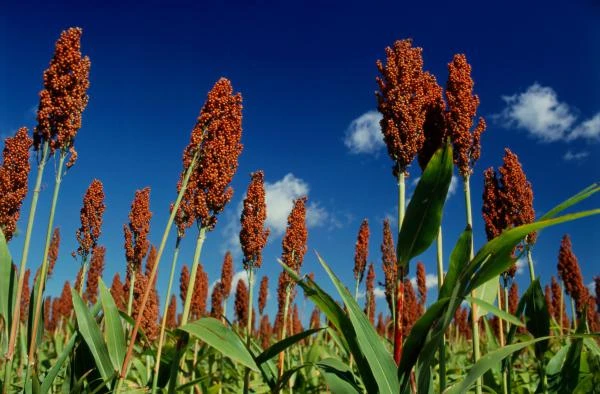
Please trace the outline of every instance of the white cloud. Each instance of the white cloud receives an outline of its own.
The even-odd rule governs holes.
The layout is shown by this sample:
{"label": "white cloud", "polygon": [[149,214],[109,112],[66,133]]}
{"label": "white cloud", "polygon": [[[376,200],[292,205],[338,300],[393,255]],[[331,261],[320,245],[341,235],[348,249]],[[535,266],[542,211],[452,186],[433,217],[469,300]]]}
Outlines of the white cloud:
{"label": "white cloud", "polygon": [[[383,288],[376,286],[374,289],[374,295],[376,299],[386,298],[385,297],[385,291]],[[366,292],[364,291],[359,291],[358,294],[357,298],[360,299],[364,299],[366,296]]]}
{"label": "white cloud", "polygon": [[589,156],[589,152],[585,151],[577,152],[573,152],[569,149],[562,158],[566,161],[579,161],[584,159]]}
{"label": "white cloud", "polygon": [[600,113],[597,113],[594,117],[582,122],[574,128],[567,138],[569,140],[573,140],[578,138],[582,138],[590,140],[600,140]]}
{"label": "white cloud", "polygon": [[[516,262],[516,269],[517,267],[516,273],[519,274],[523,273],[524,270],[527,266],[528,268],[528,261],[526,256],[521,256]],[[532,261],[535,266],[535,262],[533,259]]]}
{"label": "white cloud", "polygon": [[546,87],[534,82],[525,92],[502,97],[506,104],[506,108],[499,114],[494,116],[499,119],[508,127],[515,126],[526,130],[534,137],[545,142],[550,142],[562,140],[569,141],[577,139],[600,140],[600,112],[591,118],[576,124],[577,116],[577,111],[564,102],[559,101],[557,94],[551,87]]}
{"label": "white cloud", "polygon": [[591,294],[596,294],[595,283],[595,281],[591,281],[587,286]]}
{"label": "white cloud", "polygon": [[572,114],[571,110],[567,104],[559,101],[556,92],[550,87],[543,87],[536,82],[524,92],[509,96],[503,96],[502,99],[506,102],[507,106],[499,116],[505,121],[507,126],[517,125],[515,126],[525,129],[535,137],[545,141],[555,141],[563,139],[567,131],[575,122],[576,116]]}
{"label": "white cloud", "polygon": [[[426,287],[428,290],[433,288],[437,288],[438,285],[437,276],[436,274],[426,274]],[[410,280],[411,284],[416,288],[417,286],[417,282],[416,277],[412,277]]]}
{"label": "white cloud", "polygon": [[364,153],[367,154],[374,154],[376,153],[385,146],[379,122],[382,118],[382,115],[378,112],[373,110],[365,113],[353,120],[347,129],[345,134],[344,143],[351,153],[356,154]]}

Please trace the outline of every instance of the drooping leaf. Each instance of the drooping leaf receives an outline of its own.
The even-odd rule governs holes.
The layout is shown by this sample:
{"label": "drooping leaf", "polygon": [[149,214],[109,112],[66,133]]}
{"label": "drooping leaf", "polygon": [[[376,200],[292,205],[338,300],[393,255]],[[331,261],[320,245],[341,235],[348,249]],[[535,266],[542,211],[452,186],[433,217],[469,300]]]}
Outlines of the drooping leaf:
{"label": "drooping leaf", "polygon": [[274,357],[291,346],[295,344],[303,339],[312,335],[322,330],[322,328],[315,329],[310,329],[294,335],[287,337],[271,346],[259,355],[257,356],[255,360],[257,364],[261,364],[270,359]]}
{"label": "drooping leaf", "polygon": [[585,188],[580,192],[561,203],[556,206],[540,217],[538,220],[544,220],[549,219],[555,217],[559,213],[578,203],[583,200],[588,198],[600,190],[600,183],[597,182]]}
{"label": "drooping leaf", "polygon": [[335,394],[339,393],[341,394],[350,393],[363,393],[354,375],[349,367],[339,359],[330,357],[331,358],[326,358],[314,364],[321,372],[330,391]]}
{"label": "drooping leaf", "polygon": [[410,259],[425,251],[437,237],[440,224],[442,220],[443,209],[451,181],[453,169],[453,158],[452,147],[450,143],[446,143],[444,147],[438,149],[432,157],[424,171],[416,187],[407,209],[398,238],[398,264],[407,274],[407,269]]}
{"label": "drooping leaf", "polygon": [[452,252],[450,257],[448,270],[444,278],[443,284],[439,294],[438,299],[448,298],[456,286],[459,275],[469,263],[470,255],[470,248],[472,236],[472,230],[469,225],[461,234]]}
{"label": "drooping leaf", "polygon": [[205,317],[182,326],[177,330],[186,332],[193,337],[201,340],[216,349],[224,355],[259,373],[259,369],[251,354],[246,348],[243,342],[231,329],[227,327],[219,320],[209,317]]}
{"label": "drooping leaf", "polygon": [[45,376],[40,389],[40,394],[45,394],[49,392],[65,361],[69,356],[75,345],[77,338],[77,333],[74,333],[68,341],[59,357],[57,358],[52,367]]}
{"label": "drooping leaf", "polygon": [[491,313],[501,318],[505,321],[507,321],[514,325],[519,326],[524,328],[525,324],[513,315],[502,310],[498,308],[494,305],[488,303],[480,299],[467,296],[466,299],[468,302],[473,303],[477,305],[481,308],[484,313]]}
{"label": "drooping leaf", "polygon": [[[527,293],[525,308],[526,325],[529,332],[536,338],[548,336],[550,335],[550,316],[543,291],[539,279],[537,279],[532,282],[531,287],[532,291]],[[545,353],[548,347],[548,341],[542,341],[535,344],[535,353],[538,361],[543,362]]]}

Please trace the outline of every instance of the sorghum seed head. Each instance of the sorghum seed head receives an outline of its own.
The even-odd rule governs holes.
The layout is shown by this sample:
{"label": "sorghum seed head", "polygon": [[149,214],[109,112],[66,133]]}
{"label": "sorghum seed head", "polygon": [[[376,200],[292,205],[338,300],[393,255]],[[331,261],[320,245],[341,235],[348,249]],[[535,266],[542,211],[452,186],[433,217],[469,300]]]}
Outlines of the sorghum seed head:
{"label": "sorghum seed head", "polygon": [[393,303],[394,291],[396,285],[397,271],[397,262],[396,251],[394,245],[393,237],[391,231],[389,219],[385,219],[383,224],[383,239],[381,247],[382,257],[382,265],[385,281],[385,292],[386,300],[391,312]]}
{"label": "sorghum seed head", "polygon": [[425,266],[420,260],[417,264],[417,272],[416,276],[419,299],[419,305],[425,305],[426,301],[427,294],[426,277]]}
{"label": "sorghum seed head", "polygon": [[268,276],[263,276],[260,283],[258,301],[259,313],[262,315],[266,306],[268,295]]}
{"label": "sorghum seed head", "polygon": [[424,82],[426,98],[425,103],[425,119],[423,125],[423,131],[425,139],[421,148],[418,152],[418,162],[422,170],[424,170],[435,152],[442,147],[448,135],[446,116],[446,104],[443,95],[443,91],[432,74],[425,73],[424,78]]}
{"label": "sorghum seed head", "polygon": [[105,207],[104,200],[105,196],[102,182],[96,179],[91,183],[86,192],[83,199],[83,205],[80,212],[81,227],[76,231],[76,236],[79,246],[76,253],[85,259],[96,245],[99,237],[101,233],[101,229]]}
{"label": "sorghum seed head", "polygon": [[364,219],[361,224],[357,238],[355,246],[354,265],[354,277],[359,283],[362,282],[367,261],[368,253],[369,231],[368,220]]}
{"label": "sorghum seed head", "polygon": [[106,249],[102,246],[97,246],[93,249],[88,276],[87,274],[86,290],[83,298],[91,304],[95,304],[97,300],[99,280],[102,276],[104,268],[105,262],[105,255]]}
{"label": "sorghum seed head", "polygon": [[180,298],[183,304],[186,300],[189,283],[190,277],[190,273],[187,265],[184,264],[182,267],[180,277]]}
{"label": "sorghum seed head", "polygon": [[224,257],[224,260],[222,266],[221,278],[220,282],[223,289],[223,298],[226,299],[228,298],[231,292],[233,273],[233,261],[231,253],[227,251]]}
{"label": "sorghum seed head", "polygon": [[574,299],[578,311],[580,311],[586,301],[587,294],[587,290],[583,282],[583,279],[577,258],[572,250],[572,244],[569,236],[565,234],[562,239],[558,257],[558,264],[557,268],[559,276],[564,284],[566,293]]}
{"label": "sorghum seed head", "polygon": [[48,253],[48,263],[49,261],[48,267],[47,278],[50,278],[52,276],[58,257],[60,242],[60,232],[58,228],[55,228],[52,235],[51,242]]}
{"label": "sorghum seed head", "polygon": [[169,304],[167,311],[166,325],[169,329],[173,329],[178,326],[177,325],[176,313],[177,309],[177,304],[175,295],[171,295],[170,301]]}
{"label": "sorghum seed head", "polygon": [[142,262],[148,251],[149,245],[148,236],[152,214],[149,208],[150,200],[150,187],[136,191],[129,215],[129,224],[124,226],[126,259],[128,263],[128,278],[132,269],[137,272],[141,270]]}
{"label": "sorghum seed head", "polygon": [[251,174],[251,182],[248,188],[243,204],[243,208],[241,216],[241,230],[239,235],[240,243],[244,256],[243,261],[244,269],[247,270],[252,267],[260,268],[262,261],[262,250],[266,243],[270,231],[264,229],[264,224],[267,216],[265,199],[264,180],[264,175],[262,171],[258,171]]}
{"label": "sorghum seed head", "polygon": [[116,273],[113,278],[112,284],[111,285],[110,292],[113,298],[118,309],[122,310],[126,310],[126,295],[124,291],[124,286],[121,281],[119,273]]}
{"label": "sorghum seed head", "polygon": [[248,288],[243,280],[239,280],[236,289],[234,307],[235,315],[239,325],[244,328],[247,325],[248,317]]}
{"label": "sorghum seed head", "polygon": [[221,284],[217,282],[214,286],[211,297],[211,316],[218,319],[221,319],[223,312],[223,292]]}

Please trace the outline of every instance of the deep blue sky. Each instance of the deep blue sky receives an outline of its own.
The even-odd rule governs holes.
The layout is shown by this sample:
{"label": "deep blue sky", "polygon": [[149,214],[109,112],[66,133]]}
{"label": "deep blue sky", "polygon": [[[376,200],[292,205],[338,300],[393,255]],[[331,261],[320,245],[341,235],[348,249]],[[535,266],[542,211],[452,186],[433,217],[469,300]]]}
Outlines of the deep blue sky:
{"label": "deep blue sky", "polygon": [[[79,266],[69,255],[74,248],[82,195],[93,178],[103,180],[107,196],[105,222],[100,243],[108,246],[105,282],[124,270],[123,229],[135,189],[151,186],[152,242],[159,243],[181,166],[181,154],[207,92],[220,76],[228,77],[244,97],[243,150],[234,184],[235,196],[206,242],[202,260],[212,282],[219,275],[223,253],[234,233],[238,207],[252,171],[262,168],[274,190],[284,177],[303,192],[307,189],[318,219],[309,232],[309,250],[302,271],[317,271],[317,278],[331,289],[312,251],[317,250],[349,286],[352,282],[354,244],[361,219],[369,218],[372,233],[369,260],[376,263],[378,279],[383,281],[379,248],[382,218],[395,215],[396,184],[390,170],[391,162],[384,150],[353,155],[344,142],[350,122],[375,108],[375,60],[384,58],[384,48],[398,39],[410,37],[423,49],[425,65],[444,85],[453,53],[466,53],[481,101],[479,112],[489,120],[482,142],[482,155],[472,180],[476,245],[481,245],[484,239],[480,208],[483,169],[500,165],[505,145],[518,154],[534,189],[536,209],[540,214],[599,178],[600,117],[594,122],[600,111],[600,22],[600,5],[592,1],[553,5],[546,2],[520,2],[498,5],[401,2],[375,4],[343,2],[308,2],[283,5],[261,0],[252,3],[216,2],[211,5],[111,3],[83,6],[81,2],[70,4],[6,4],[0,14],[0,133],[4,139],[22,125],[33,128],[43,70],[47,67],[60,31],[72,26],[83,27],[82,48],[92,61],[90,99],[76,143],[80,158],[63,183],[56,220],[63,237],[57,271],[48,288],[51,295],[59,292],[65,279],[72,279]],[[545,283],[555,273],[560,237],[569,232],[587,284],[598,272],[600,228],[597,217],[543,231],[534,252],[537,270]],[[54,170],[50,164],[44,180],[29,263],[35,267],[41,258]],[[456,194],[449,198],[444,220],[446,255],[464,224],[464,205],[460,184]],[[265,262],[258,275],[270,275],[272,292],[280,269],[275,261],[281,250],[281,236],[275,234],[265,251]],[[160,266],[159,289],[165,292],[170,254],[169,248]],[[194,236],[191,232],[184,240],[181,262],[190,263]],[[430,273],[435,273],[433,248],[422,256]],[[10,243],[13,256],[20,257],[22,236]],[[545,131],[557,126],[559,136],[550,141]],[[578,208],[598,207],[598,196]],[[529,281],[526,269],[518,278],[523,287]],[[502,96],[514,96],[511,109]],[[412,166],[412,178],[419,176],[418,166]],[[585,129],[588,137],[576,138]],[[235,270],[242,269],[238,257]]]}

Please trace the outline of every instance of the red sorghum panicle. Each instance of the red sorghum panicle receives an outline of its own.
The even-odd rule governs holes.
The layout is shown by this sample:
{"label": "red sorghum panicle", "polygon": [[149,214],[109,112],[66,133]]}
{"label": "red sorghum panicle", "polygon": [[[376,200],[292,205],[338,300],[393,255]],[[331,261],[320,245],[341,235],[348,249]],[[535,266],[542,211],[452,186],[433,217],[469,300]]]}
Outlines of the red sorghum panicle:
{"label": "red sorghum panicle", "polygon": [[594,296],[588,293],[587,300],[587,308],[586,315],[589,328],[590,332],[594,332],[596,333],[600,331],[600,314],[596,310],[596,301]]}
{"label": "red sorghum panicle", "polygon": [[209,93],[191,135],[190,143],[184,152],[183,163],[183,169],[178,186],[178,193],[181,188],[184,175],[191,162],[196,151],[200,147],[200,158],[196,169],[191,176],[180,207],[183,212],[177,214],[185,218],[181,223],[189,223],[195,220],[203,227],[212,229],[216,223],[216,218],[233,195],[233,190],[229,185],[237,169],[239,156],[242,150],[241,138],[242,130],[242,98],[240,93],[234,94],[231,82],[224,78],[220,78]]}
{"label": "red sorghum panicle", "polygon": [[236,318],[238,323],[240,327],[244,327],[247,325],[248,317],[248,288],[243,280],[238,280],[235,294],[234,309]]}
{"label": "red sorghum panicle", "polygon": [[48,267],[47,278],[50,278],[52,275],[58,258],[60,243],[60,232],[58,228],[55,228],[52,235],[51,242],[49,247],[48,256]]}
{"label": "red sorghum panicle", "polygon": [[189,270],[187,265],[184,264],[182,267],[180,277],[180,298],[183,304],[184,303],[185,303],[186,298],[188,289],[190,274]]}
{"label": "red sorghum panicle", "polygon": [[[75,281],[74,288],[78,293],[81,293],[81,291],[83,283],[83,266],[81,266],[76,275]],[[36,276],[37,278],[37,273]]]}
{"label": "red sorghum panicle", "polygon": [[66,167],[71,167],[78,156],[73,146],[76,135],[81,126],[82,113],[88,102],[87,90],[89,86],[89,79],[90,61],[88,57],[82,57],[80,43],[82,32],[81,28],[71,28],[62,32],[55,46],[55,52],[48,69],[44,73],[44,88],[39,94],[40,98],[37,115],[37,125],[34,132],[34,147],[37,151],[45,141],[49,142],[52,151],[58,149],[65,153],[70,152],[71,156]]}
{"label": "red sorghum panicle", "polygon": [[412,284],[408,278],[404,280],[404,301],[402,329],[403,331],[403,337],[406,338],[410,332],[414,323],[418,318],[418,304],[415,292]]}
{"label": "red sorghum panicle", "polygon": [[84,294],[84,300],[85,300],[92,304],[95,304],[97,300],[99,280],[102,276],[104,268],[105,262],[105,255],[106,249],[102,246],[97,246],[93,249],[88,276],[87,274],[86,290]]}
{"label": "red sorghum panicle", "polygon": [[361,224],[357,238],[355,246],[354,265],[354,277],[356,281],[361,282],[363,278],[366,267],[368,254],[369,233],[369,229],[368,220],[364,219]]}
{"label": "red sorghum panicle", "polygon": [[169,304],[167,311],[166,325],[169,329],[173,329],[177,327],[177,321],[176,317],[177,311],[177,304],[175,295],[171,295],[170,301]]}
{"label": "red sorghum panicle", "polygon": [[259,336],[261,340],[261,345],[263,349],[267,349],[269,347],[270,343],[271,336],[273,331],[270,323],[268,315],[263,315],[260,322],[259,332]]}
{"label": "red sorghum panicle", "polygon": [[379,90],[376,94],[379,111],[383,117],[380,124],[389,155],[394,162],[394,175],[405,173],[407,168],[421,148],[425,138],[423,132],[423,124],[425,120],[425,111],[426,95],[425,91],[422,52],[422,48],[412,47],[412,40],[407,39],[394,42],[393,48],[386,47],[386,65],[378,60],[376,64],[381,75],[376,78]]}
{"label": "red sorghum panicle", "polygon": [[[159,315],[158,297],[154,285],[153,287],[145,307],[143,310],[140,326],[143,331],[151,342],[158,337],[159,331],[158,319]],[[148,280],[148,277],[141,272],[139,272],[136,276],[134,287],[134,293],[132,311],[134,320],[137,319],[140,308],[142,302],[142,298],[147,286],[151,285]]]}
{"label": "red sorghum panicle", "polygon": [[267,216],[265,200],[264,179],[264,175],[262,171],[258,171],[251,174],[251,181],[247,191],[246,197],[243,203],[243,208],[241,216],[240,244],[244,255],[243,261],[244,269],[247,270],[252,267],[260,268],[262,261],[262,250],[266,243],[270,231],[264,229],[264,224]]}
{"label": "red sorghum panicle", "polygon": [[218,319],[221,319],[223,312],[223,292],[221,284],[217,282],[214,286],[211,296],[211,316]]}
{"label": "red sorghum panicle", "polygon": [[21,299],[20,306],[20,319],[22,323],[26,322],[28,315],[31,292],[29,285],[30,269],[27,269],[25,272]]}
{"label": "red sorghum panicle", "polygon": [[282,255],[282,261],[298,273],[307,249],[306,209],[305,205],[307,198],[303,197],[295,200],[292,210],[288,217],[286,231],[282,243],[283,252]]}
{"label": "red sorghum panicle", "polygon": [[27,194],[28,188],[28,179],[30,171],[30,167],[29,158],[32,141],[27,132],[27,128],[23,127],[18,130],[13,138],[6,138],[3,151],[3,161],[0,167],[0,228],[4,234],[5,240],[10,241],[16,229],[16,225],[20,215],[20,210],[24,199]]}
{"label": "red sorghum panicle", "polygon": [[223,293],[223,298],[226,299],[228,298],[231,292],[232,285],[233,271],[233,261],[231,253],[228,250],[225,255],[222,267],[221,278],[220,282],[222,287]]}
{"label": "red sorghum panicle", "polygon": [[[146,264],[144,273],[149,279],[152,269],[153,271],[154,266],[156,263],[157,254],[157,250],[154,245],[151,245],[149,249],[148,255],[146,259]],[[157,276],[155,276],[154,281],[152,285],[155,286],[156,284]]]}
{"label": "red sorghum panicle", "polygon": [[[499,167],[500,179],[501,184],[500,193],[501,199],[503,203],[503,208],[510,219],[510,225],[515,227],[525,224],[532,223],[535,219],[535,212],[533,206],[533,193],[531,183],[528,181],[516,154],[506,148],[502,166]],[[534,244],[536,237],[536,233],[530,233],[527,238],[527,243]]]}
{"label": "red sorghum panicle", "polygon": [[519,300],[518,287],[517,283],[513,281],[513,282],[510,288],[508,298],[508,304],[509,312],[514,315],[516,312]]}
{"label": "red sorghum panicle", "polygon": [[136,191],[129,215],[129,225],[124,225],[125,245],[126,257],[128,265],[128,279],[131,275],[132,270],[140,271],[142,262],[148,251],[149,245],[148,236],[152,214],[149,208],[150,202],[150,188],[148,187]]}
{"label": "red sorghum panicle", "polygon": [[[555,315],[554,316],[555,320],[561,325],[561,329],[569,327],[569,322],[566,311],[566,306],[564,297],[562,295],[562,291],[559,283],[556,278],[552,275],[551,280],[552,304]],[[561,323],[560,315],[561,307],[562,309],[562,321]]]}
{"label": "red sorghum panicle", "polygon": [[310,318],[310,329],[318,329],[321,327],[320,310],[316,307],[314,307]]}
{"label": "red sorghum panicle", "polygon": [[292,328],[291,333],[294,335],[298,334],[304,331],[299,315],[299,311],[298,307],[296,303],[294,303],[291,320],[292,324]]}
{"label": "red sorghum panicle", "polygon": [[503,208],[503,202],[501,198],[500,189],[501,188],[497,174],[494,168],[490,167],[484,171],[484,188],[483,195],[482,214],[485,224],[487,239],[490,240],[500,235],[503,230],[509,228],[509,219],[506,212]]}
{"label": "red sorghum panicle", "polygon": [[426,302],[427,292],[425,267],[423,263],[419,261],[417,264],[417,270],[416,279],[418,292],[419,302],[420,305],[424,306]]}
{"label": "red sorghum panicle", "polygon": [[65,281],[60,297],[61,303],[60,314],[63,319],[68,319],[70,316],[73,309],[72,299],[72,295],[71,286],[69,281]]}
{"label": "red sorghum panicle", "polygon": [[474,83],[471,77],[471,68],[464,54],[456,54],[448,65],[449,73],[446,89],[446,95],[449,111],[447,122],[448,130],[454,146],[454,161],[463,177],[471,175],[473,166],[480,156],[480,137],[486,127],[484,119],[480,117],[477,125],[471,132],[479,103],[478,95],[473,95],[473,89]]}
{"label": "red sorghum panicle", "polygon": [[126,306],[127,298],[124,290],[124,286],[121,281],[119,273],[116,273],[113,278],[112,284],[111,285],[110,292],[113,298],[118,309],[125,310],[127,305]]}
{"label": "red sorghum panicle", "polygon": [[198,267],[196,273],[196,278],[190,306],[190,316],[195,319],[198,319],[206,314],[206,304],[208,293],[208,289],[209,285],[208,280],[208,275],[204,270],[202,264],[198,264]]}
{"label": "red sorghum panicle", "polygon": [[392,233],[391,231],[389,219],[385,219],[383,229],[383,239],[381,247],[382,257],[382,265],[385,281],[385,296],[391,312],[392,310],[392,301],[395,293],[394,290],[396,285],[397,271],[397,260]]}
{"label": "red sorghum panicle", "polygon": [[382,312],[379,312],[377,320],[376,329],[377,332],[380,336],[385,337],[386,328],[385,325]]}
{"label": "red sorghum panicle", "polygon": [[259,289],[258,302],[259,314],[262,315],[264,311],[266,304],[268,296],[268,276],[264,275],[261,280]]}
{"label": "red sorghum panicle", "polygon": [[422,170],[424,170],[435,152],[443,146],[448,134],[446,120],[446,104],[443,95],[443,90],[438,84],[435,77],[429,73],[425,73],[424,78],[425,96],[426,94],[425,107],[425,120],[423,124],[424,142],[421,148],[418,152],[418,162]]}
{"label": "red sorghum panicle", "polygon": [[83,199],[83,205],[80,212],[81,227],[76,231],[76,236],[79,246],[77,252],[82,258],[86,259],[89,254],[96,245],[99,237],[101,233],[101,229],[105,207],[104,200],[105,196],[102,182],[96,179],[91,183],[86,192]]}
{"label": "red sorghum panicle", "polygon": [[44,301],[43,307],[44,329],[51,332],[54,331],[55,326],[54,326],[51,313],[51,297],[48,296]]}
{"label": "red sorghum panicle", "polygon": [[566,293],[574,299],[577,310],[580,311],[583,306],[587,301],[587,290],[583,282],[583,278],[580,269],[577,258],[573,252],[570,238],[567,234],[562,239],[558,257],[558,266],[557,268],[559,276],[564,284]]}
{"label": "red sorghum panicle", "polygon": [[366,282],[366,308],[367,316],[373,325],[375,321],[375,310],[376,308],[374,291],[375,287],[375,276],[374,265],[371,263],[368,268]]}
{"label": "red sorghum panicle", "polygon": [[551,285],[546,285],[544,289],[544,294],[549,314],[551,317],[555,317],[556,314],[554,309],[554,305],[552,301],[552,290],[550,286]]}
{"label": "red sorghum panicle", "polygon": [[[278,279],[277,296],[278,306],[278,310],[275,321],[274,326],[275,331],[280,338],[281,339],[283,325],[285,304],[286,296],[286,292],[291,281],[291,277],[284,271],[281,271]],[[290,303],[292,299],[293,299],[290,295]]]}

